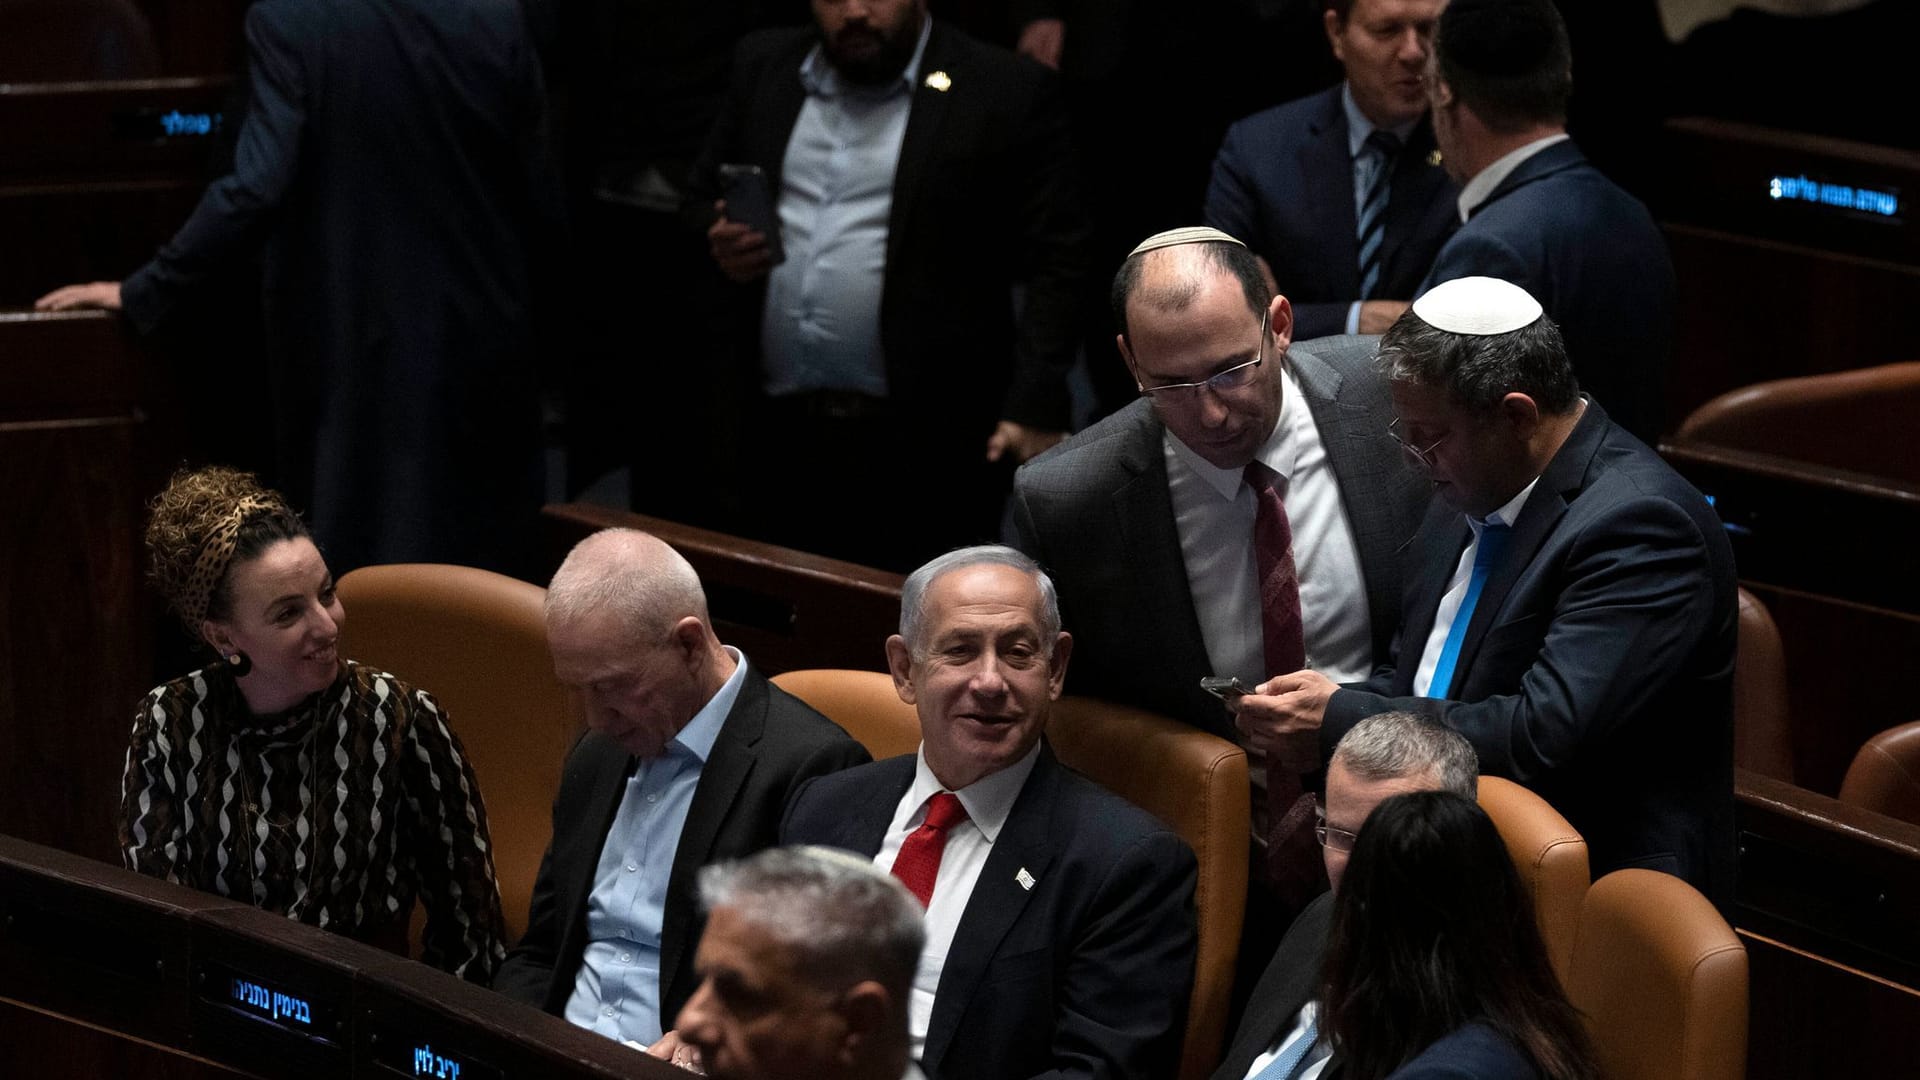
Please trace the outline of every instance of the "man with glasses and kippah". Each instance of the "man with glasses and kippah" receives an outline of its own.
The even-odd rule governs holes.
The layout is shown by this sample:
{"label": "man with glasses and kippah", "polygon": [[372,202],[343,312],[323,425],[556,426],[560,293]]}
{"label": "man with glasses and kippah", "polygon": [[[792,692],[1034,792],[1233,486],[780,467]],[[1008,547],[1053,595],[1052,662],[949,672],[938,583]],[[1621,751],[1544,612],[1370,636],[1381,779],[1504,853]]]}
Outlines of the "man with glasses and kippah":
{"label": "man with glasses and kippah", "polygon": [[1462,733],[1479,753],[1482,770],[1526,785],[1559,810],[1587,841],[1595,876],[1629,866],[1674,873],[1711,897],[1726,898],[1733,872],[1732,674],[1736,643],[1737,593],[1732,553],[1722,525],[1703,496],[1580,389],[1559,330],[1535,297],[1507,280],[1469,276],[1444,283],[1424,294],[1381,340],[1380,351],[1407,456],[1429,474],[1439,495],[1409,550],[1409,582],[1394,663],[1370,680],[1349,683],[1309,669],[1275,678],[1239,701],[1237,720],[1275,753],[1314,755],[1362,717],[1388,709],[1413,711]]}
{"label": "man with glasses and kippah", "polygon": [[1055,574],[1062,608],[1080,641],[1071,690],[1143,707],[1250,746],[1254,768],[1255,888],[1245,957],[1262,964],[1281,928],[1322,885],[1299,773],[1318,770],[1318,757],[1275,765],[1242,738],[1222,702],[1200,687],[1206,676],[1233,677],[1249,689],[1303,658],[1360,680],[1386,658],[1401,598],[1398,557],[1417,525],[1428,491],[1384,433],[1392,412],[1383,381],[1372,371],[1373,338],[1332,337],[1290,348],[1294,315],[1287,297],[1273,295],[1255,256],[1241,242],[1213,228],[1189,228],[1158,234],[1139,245],[1120,268],[1112,291],[1119,345],[1142,399],[1077,435],[1016,474],[1014,515],[1017,544]]}

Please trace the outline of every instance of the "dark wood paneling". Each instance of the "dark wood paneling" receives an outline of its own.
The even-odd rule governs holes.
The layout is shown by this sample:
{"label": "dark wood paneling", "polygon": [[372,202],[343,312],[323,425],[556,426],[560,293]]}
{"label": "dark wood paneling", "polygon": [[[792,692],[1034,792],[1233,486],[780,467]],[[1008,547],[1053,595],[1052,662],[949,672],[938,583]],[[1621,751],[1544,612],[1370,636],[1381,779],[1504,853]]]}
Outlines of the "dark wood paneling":
{"label": "dark wood paneling", "polygon": [[202,1058],[0,999],[0,1071],[10,1076],[49,1080],[99,1080],[110,1077],[141,1078],[145,1080],[241,1080],[252,1075],[226,1068]]}
{"label": "dark wood paneling", "polygon": [[1762,937],[1743,933],[1751,975],[1747,1080],[1806,1080],[1813,1077],[1894,1078],[1912,1076],[1916,1058],[1915,1032],[1920,1030],[1920,994]]}

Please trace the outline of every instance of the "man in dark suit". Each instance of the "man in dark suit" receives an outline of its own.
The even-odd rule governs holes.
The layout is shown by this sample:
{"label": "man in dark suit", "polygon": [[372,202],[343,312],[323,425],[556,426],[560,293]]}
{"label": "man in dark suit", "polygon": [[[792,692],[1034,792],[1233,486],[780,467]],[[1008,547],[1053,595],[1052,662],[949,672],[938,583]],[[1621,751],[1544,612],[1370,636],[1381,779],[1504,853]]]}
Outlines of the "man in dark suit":
{"label": "man in dark suit", "polygon": [[1429,84],[1435,132],[1448,169],[1464,185],[1458,201],[1462,227],[1442,248],[1419,292],[1458,277],[1485,276],[1511,281],[1534,295],[1559,327],[1581,384],[1619,425],[1652,446],[1663,431],[1666,381],[1671,355],[1676,302],[1675,276],[1663,238],[1645,206],[1594,169],[1566,134],[1566,109],[1571,87],[1570,53],[1564,24],[1552,0],[1457,0],[1439,18]]}
{"label": "man in dark suit", "polygon": [[738,652],[714,638],[699,580],[685,560],[656,537],[630,530],[607,530],[581,541],[556,573],[547,596],[548,639],[559,678],[582,693],[590,729],[568,758],[554,809],[554,835],[536,880],[526,934],[495,975],[495,989],[614,1039],[652,1044],[698,983],[691,964],[700,929],[694,889],[700,866],[772,847],[781,811],[794,790],[807,779],[871,760],[864,750],[832,722],[770,684]]}
{"label": "man in dark suit", "polygon": [[[1470,799],[1476,797],[1477,765],[1473,749],[1455,732],[1407,713],[1391,711],[1362,720],[1341,739],[1328,766],[1320,842],[1329,880],[1336,890],[1355,839],[1372,810],[1391,796],[1426,790],[1446,790]],[[1334,895],[1331,890],[1315,900],[1288,929],[1257,982],[1213,1080],[1315,1080],[1327,1071],[1332,1050],[1317,1022],[1322,959],[1328,942]],[[1293,1062],[1283,1076],[1262,1075],[1277,1059]]]}
{"label": "man in dark suit", "polygon": [[[768,30],[742,41],[727,102],[692,180],[695,198],[720,213],[708,233],[716,265],[737,285],[732,322],[745,403],[743,460],[757,478],[778,461],[780,483],[755,482],[743,496],[748,529],[793,546],[904,570],[952,544],[995,535],[1012,465],[1059,440],[1068,422],[1065,372],[1073,360],[1085,228],[1071,185],[1066,115],[1051,74],[1037,64],[974,40],[927,17],[924,0],[815,1],[816,29]],[[746,206],[726,207],[720,169],[728,164],[756,166],[765,178],[785,260],[777,262]],[[941,478],[939,510],[901,507],[871,494],[920,484],[928,475]],[[1024,290],[1017,321],[1014,287]]]}
{"label": "man in dark suit", "polygon": [[1715,897],[1731,886],[1732,822],[1731,680],[1736,631],[1736,588],[1731,549],[1711,506],[1651,450],[1610,421],[1596,401],[1580,394],[1561,337],[1536,300],[1508,282],[1473,277],[1440,285],[1422,297],[1381,341],[1398,418],[1397,433],[1440,491],[1411,549],[1411,580],[1393,662],[1366,682],[1340,687],[1312,670],[1275,678],[1238,703],[1240,723],[1282,755],[1318,752],[1366,715],[1395,708],[1434,718],[1464,734],[1479,753],[1482,771],[1524,783],[1554,805],[1587,840],[1595,875],[1630,866],[1669,871]]}
{"label": "man in dark suit", "polygon": [[1028,558],[1009,548],[983,547],[944,554],[910,576],[903,591],[901,632],[887,641],[888,662],[901,698],[917,707],[922,733],[920,752],[806,783],[796,795],[781,829],[781,841],[840,847],[874,859],[928,904],[928,940],[913,987],[910,1016],[917,1055],[930,1074],[948,1080],[1007,1080],[1019,1077],[1165,1077],[1175,1069],[1193,977],[1195,860],[1188,846],[1163,823],[1059,764],[1042,739],[1049,712],[1063,685],[1072,639],[1062,631],[1050,581]]}
{"label": "man in dark suit", "polygon": [[1269,266],[1279,289],[1293,302],[1297,338],[1380,333],[1402,312],[1455,224],[1453,203],[1457,190],[1439,164],[1422,81],[1436,19],[1445,0],[1330,0],[1323,14],[1326,34],[1347,75],[1342,84],[1242,119],[1229,130],[1215,160],[1205,206],[1205,222],[1245,241]]}
{"label": "man in dark suit", "polygon": [[[1288,298],[1272,295],[1253,255],[1237,240],[1205,228],[1150,237],[1123,265],[1113,287],[1119,345],[1143,398],[1020,470],[1013,519],[1019,545],[1059,576],[1062,609],[1080,634],[1073,690],[1147,708],[1243,744],[1250,753],[1255,856],[1249,907],[1267,914],[1243,933],[1242,975],[1258,970],[1288,918],[1323,887],[1302,785],[1235,729],[1222,703],[1200,688],[1203,676],[1233,676],[1248,688],[1311,659],[1362,679],[1386,656],[1400,608],[1400,556],[1418,523],[1428,490],[1385,435],[1391,416],[1384,383],[1373,373],[1371,339],[1328,339],[1290,348],[1292,316]],[[1285,558],[1263,559],[1262,511],[1270,499]],[[1263,585],[1275,561],[1293,584],[1275,597]],[[1301,763],[1289,772],[1317,772],[1318,760]]]}
{"label": "man in dark suit", "polygon": [[276,486],[304,509],[335,573],[378,562],[453,562],[519,573],[531,557],[542,488],[536,294],[543,254],[560,231],[559,190],[547,152],[543,79],[520,5],[509,0],[262,0],[246,9],[249,98],[230,173],[213,182],[178,233],[127,280],[68,287],[40,299],[42,308],[88,306],[121,309],[142,334],[163,326],[222,276],[257,261],[264,306]]}

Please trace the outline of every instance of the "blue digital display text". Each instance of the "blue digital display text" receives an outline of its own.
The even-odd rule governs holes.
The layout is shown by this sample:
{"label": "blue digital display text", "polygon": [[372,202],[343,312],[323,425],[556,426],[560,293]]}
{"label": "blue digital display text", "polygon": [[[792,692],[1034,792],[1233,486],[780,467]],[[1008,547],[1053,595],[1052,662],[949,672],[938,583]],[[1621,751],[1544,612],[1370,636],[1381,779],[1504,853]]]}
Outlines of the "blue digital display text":
{"label": "blue digital display text", "polygon": [[1811,203],[1841,209],[1859,211],[1886,217],[1896,216],[1900,208],[1898,193],[1815,180],[1802,176],[1773,176],[1769,182],[1769,197],[1774,200]]}
{"label": "blue digital display text", "polygon": [[439,1080],[458,1080],[462,1066],[458,1061],[434,1052],[429,1045],[421,1045],[413,1048],[413,1075],[420,1077],[430,1077]]}
{"label": "blue digital display text", "polygon": [[231,999],[247,1010],[277,1022],[307,1027],[313,1023],[310,1002],[237,977],[231,981]]}

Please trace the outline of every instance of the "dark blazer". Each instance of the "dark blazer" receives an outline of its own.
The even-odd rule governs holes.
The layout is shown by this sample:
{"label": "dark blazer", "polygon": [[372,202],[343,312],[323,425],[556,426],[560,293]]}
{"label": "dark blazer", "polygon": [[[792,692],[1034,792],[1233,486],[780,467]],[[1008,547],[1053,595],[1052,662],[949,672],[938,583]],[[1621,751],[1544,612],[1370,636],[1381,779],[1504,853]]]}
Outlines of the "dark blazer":
{"label": "dark blazer", "polygon": [[[1009,1080],[1020,1077],[1166,1077],[1174,1073],[1192,985],[1196,940],[1194,907],[1196,860],[1185,842],[1154,817],[1064,767],[1045,746],[990,854],[957,929],[940,981],[921,1060],[930,1075],[946,1080]],[[779,832],[782,844],[818,843],[873,857],[915,773],[916,757],[909,754],[810,782],[798,791]],[[1022,869],[1036,881],[1028,890],[1015,879]]]}
{"label": "dark blazer", "polygon": [[164,322],[213,277],[259,262],[278,483],[294,505],[305,507],[333,571],[390,562],[454,562],[519,572],[541,501],[542,458],[534,308],[543,262],[561,242],[560,191],[546,148],[543,79],[520,5],[509,0],[261,0],[245,10],[249,98],[230,173],[212,183],[180,231],[121,286],[126,316],[143,333]]}
{"label": "dark blazer", "polygon": [[1431,1045],[1412,1060],[1390,1074],[1389,1080],[1538,1080],[1539,1074],[1536,1068],[1512,1041],[1485,1024],[1473,1023],[1459,1028]]}
{"label": "dark blazer", "polygon": [[1664,240],[1645,206],[1594,169],[1570,140],[1543,149],[1514,170],[1443,247],[1418,293],[1457,277],[1480,275],[1506,279],[1530,291],[1560,328],[1583,390],[1601,402],[1616,422],[1650,445],[1656,444],[1664,422],[1665,386],[1671,357],[1676,307],[1675,276]]}
{"label": "dark blazer", "polygon": [[[1169,491],[1162,439],[1164,428],[1145,399],[1084,430],[1016,473],[1013,519],[1017,545],[1047,568],[1058,589],[1064,624],[1077,638],[1069,689],[1153,710],[1229,739],[1237,739],[1222,704],[1197,686],[1210,669],[1199,617],[1190,594]],[[1430,486],[1409,468],[1396,444],[1385,433],[1394,415],[1384,382],[1371,369],[1375,338],[1341,337],[1297,343],[1287,352],[1342,491],[1342,501],[1357,543],[1368,599],[1376,662],[1385,662],[1399,618],[1403,554],[1429,497]]]}
{"label": "dark blazer", "polygon": [[[872,760],[864,748],[837,726],[748,667],[736,704],[725,720],[699,780],[673,860],[663,919],[661,950],[661,1022],[671,1030],[676,1013],[698,985],[691,961],[703,922],[697,914],[697,871],[711,862],[745,856],[774,845],[780,815],[788,799],[804,781]],[[586,944],[586,909],[602,847],[624,792],[632,757],[616,742],[589,732],[569,755],[553,812],[554,834],[535,883],[526,933],[497,972],[493,988],[556,1015],[564,1012]]]}
{"label": "dark blazer", "polygon": [[[1215,159],[1204,210],[1204,222],[1240,239],[1271,265],[1279,290],[1293,302],[1297,338],[1343,334],[1349,305],[1360,297],[1357,222],[1348,120],[1341,101],[1341,85],[1243,118],[1229,129]],[[1410,300],[1457,223],[1457,188],[1432,156],[1436,147],[1429,120],[1423,117],[1396,160],[1386,214],[1378,298]]]}
{"label": "dark blazer", "polygon": [[1714,898],[1732,884],[1732,676],[1737,616],[1735,568],[1723,527],[1703,497],[1646,446],[1611,422],[1600,406],[1588,400],[1586,413],[1549,464],[1517,518],[1504,558],[1489,574],[1462,642],[1451,701],[1411,696],[1413,679],[1444,589],[1471,534],[1462,514],[1436,499],[1414,543],[1405,611],[1393,667],[1330,697],[1321,730],[1324,752],[1361,718],[1396,708],[1430,716],[1465,735],[1478,752],[1482,773],[1513,779],[1536,791],[1564,815],[1588,843],[1594,876],[1632,865],[1675,873]]}
{"label": "dark blazer", "polygon": [[1299,1011],[1319,990],[1322,962],[1328,942],[1335,894],[1325,891],[1303,910],[1287,930],[1274,955],[1251,994],[1220,1066],[1212,1075],[1212,1080],[1243,1080],[1255,1059],[1271,1048],[1276,1040],[1297,1021]]}
{"label": "dark blazer", "polygon": [[[958,437],[970,459],[999,419],[1063,431],[1069,418],[1065,377],[1078,345],[1077,294],[1085,267],[1086,224],[1073,188],[1067,115],[1051,72],[935,21],[923,56],[894,179],[880,320],[890,396],[942,440]],[[767,173],[777,199],[787,144],[806,97],[797,71],[818,38],[813,27],[760,31],[739,45],[729,96],[690,183],[695,209],[707,209],[719,194],[718,165],[728,162],[757,164]],[[740,349],[756,373],[763,284],[735,289]],[[1011,296],[1017,282],[1025,287],[1024,309],[1016,327]],[[944,91],[926,83],[936,71],[947,74]]]}

